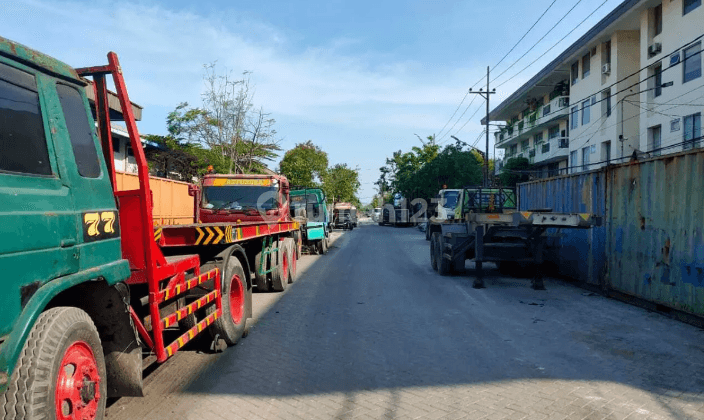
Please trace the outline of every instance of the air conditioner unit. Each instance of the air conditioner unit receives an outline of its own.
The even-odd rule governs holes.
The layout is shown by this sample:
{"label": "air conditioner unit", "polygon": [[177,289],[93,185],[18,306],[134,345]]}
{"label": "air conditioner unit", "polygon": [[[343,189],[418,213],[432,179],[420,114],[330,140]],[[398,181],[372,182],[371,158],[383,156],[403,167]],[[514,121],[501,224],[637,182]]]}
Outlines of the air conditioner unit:
{"label": "air conditioner unit", "polygon": [[609,74],[611,69],[610,67],[610,63],[606,63],[602,65],[602,74]]}
{"label": "air conditioner unit", "polygon": [[660,53],[662,48],[661,43],[652,43],[648,48],[648,54],[651,56],[653,56],[659,53]]}

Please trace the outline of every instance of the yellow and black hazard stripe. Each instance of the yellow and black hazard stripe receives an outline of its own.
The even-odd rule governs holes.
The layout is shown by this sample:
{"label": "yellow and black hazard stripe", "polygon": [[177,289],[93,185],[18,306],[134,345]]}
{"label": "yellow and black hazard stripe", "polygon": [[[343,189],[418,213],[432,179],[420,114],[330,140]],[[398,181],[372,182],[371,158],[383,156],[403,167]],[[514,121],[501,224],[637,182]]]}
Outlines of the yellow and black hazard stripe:
{"label": "yellow and black hazard stripe", "polygon": [[162,228],[157,228],[154,232],[154,238],[155,242],[157,242],[161,239],[162,235]]}
{"label": "yellow and black hazard stripe", "polygon": [[[226,236],[227,228],[223,229],[224,228],[217,226],[211,227],[197,227],[195,228],[198,234],[197,239],[196,237],[195,245],[213,245],[221,243]],[[228,239],[224,242],[227,243]]]}
{"label": "yellow and black hazard stripe", "polygon": [[201,321],[195,326],[182,335],[175,341],[169,345],[165,349],[168,357],[170,357],[191,340],[199,333],[209,326],[213,324],[221,314],[221,310],[218,310],[210,315],[205,319]]}

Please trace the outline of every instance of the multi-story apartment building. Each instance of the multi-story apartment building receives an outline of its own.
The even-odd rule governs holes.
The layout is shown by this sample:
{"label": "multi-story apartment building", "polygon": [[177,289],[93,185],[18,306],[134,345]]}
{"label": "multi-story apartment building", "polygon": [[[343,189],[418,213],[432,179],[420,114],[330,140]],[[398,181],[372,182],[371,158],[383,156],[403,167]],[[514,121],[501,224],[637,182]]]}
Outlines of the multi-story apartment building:
{"label": "multi-story apartment building", "polygon": [[672,153],[704,145],[701,139],[701,115],[704,108],[704,84],[701,49],[704,38],[704,8],[701,0],[626,0],[491,112],[490,120],[505,122],[506,126],[495,134],[496,147],[506,150],[504,160],[496,166],[498,172],[506,160],[518,156],[527,157],[536,167],[536,173],[545,176],[591,170],[607,164],[624,161],[634,155]]}

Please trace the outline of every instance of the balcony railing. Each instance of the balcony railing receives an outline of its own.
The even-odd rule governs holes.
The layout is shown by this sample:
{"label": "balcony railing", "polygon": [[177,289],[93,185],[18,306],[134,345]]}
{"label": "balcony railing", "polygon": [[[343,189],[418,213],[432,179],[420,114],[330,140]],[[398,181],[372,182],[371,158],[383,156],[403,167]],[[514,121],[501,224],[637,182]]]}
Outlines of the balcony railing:
{"label": "balcony railing", "polygon": [[535,159],[535,163],[540,163],[546,161],[551,161],[560,160],[569,155],[569,139],[566,137],[554,137],[539,145],[536,145],[537,152]]}
{"label": "balcony railing", "polygon": [[548,123],[556,119],[569,115],[569,96],[560,96],[553,99],[547,104],[537,108],[535,112],[528,115],[526,118],[516,121],[510,126],[505,127],[496,135],[497,139],[497,145],[503,144],[521,136],[532,132],[539,128],[544,124]]}

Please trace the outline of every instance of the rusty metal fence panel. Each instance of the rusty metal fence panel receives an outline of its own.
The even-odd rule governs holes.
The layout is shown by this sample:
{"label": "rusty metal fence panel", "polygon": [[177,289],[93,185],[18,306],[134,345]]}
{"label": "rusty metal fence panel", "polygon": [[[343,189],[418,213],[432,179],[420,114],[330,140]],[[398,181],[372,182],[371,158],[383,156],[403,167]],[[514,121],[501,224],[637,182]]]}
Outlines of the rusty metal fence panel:
{"label": "rusty metal fence panel", "polygon": [[[606,195],[606,174],[604,170],[599,170],[563,176],[518,184],[519,210],[524,211],[539,209],[551,209],[556,212],[579,213],[591,213],[601,217],[605,217]],[[560,274],[583,282],[595,285],[603,284],[606,267],[605,246],[606,228],[602,226],[587,230],[575,229],[551,229],[548,233],[550,237],[546,260],[556,264]]]}
{"label": "rusty metal fence panel", "polygon": [[608,199],[609,203],[608,250],[608,286],[614,289],[653,302],[688,312],[700,316],[704,315],[704,151],[664,156],[654,159],[617,166],[609,170]]}

